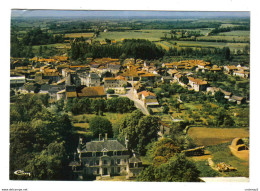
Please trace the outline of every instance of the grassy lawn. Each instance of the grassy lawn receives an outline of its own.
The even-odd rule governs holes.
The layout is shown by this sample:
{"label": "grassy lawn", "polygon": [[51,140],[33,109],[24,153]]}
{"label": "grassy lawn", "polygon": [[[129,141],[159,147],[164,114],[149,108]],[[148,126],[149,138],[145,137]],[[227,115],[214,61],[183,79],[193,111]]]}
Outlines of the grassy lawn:
{"label": "grassy lawn", "polygon": [[211,153],[213,156],[213,160],[215,163],[216,164],[222,162],[223,162],[237,168],[237,171],[229,172],[224,172],[224,176],[231,177],[241,177],[239,176],[245,177],[249,177],[249,162],[247,161],[242,160],[232,155],[229,148],[228,147],[231,143],[232,142],[229,142],[225,143],[217,145],[207,147],[207,148]]}
{"label": "grassy lawn", "polygon": [[87,129],[85,130],[89,129],[89,123],[74,123],[73,125],[76,127],[82,128],[83,129]]}
{"label": "grassy lawn", "polygon": [[231,141],[235,138],[239,137],[243,138],[245,137],[249,137],[249,132],[247,129],[239,128],[215,128],[197,127],[191,127],[188,132],[188,135],[194,140],[197,145],[202,145],[206,146],[215,145]]}
{"label": "grassy lawn", "polygon": [[[73,123],[74,121],[74,126],[76,123],[76,126],[84,128],[88,128],[88,123],[91,119],[92,118],[96,116],[95,114],[82,114],[80,115],[73,115],[72,118]],[[112,125],[118,122],[124,117],[130,113],[122,113],[124,114],[119,113],[115,113],[105,112],[102,117],[104,117],[108,119],[112,124]]]}
{"label": "grassy lawn", "polygon": [[196,161],[195,164],[197,168],[200,172],[200,175],[198,176],[203,177],[218,177],[222,175],[218,172],[214,170],[208,165],[207,164],[207,160],[202,160],[204,161]]}

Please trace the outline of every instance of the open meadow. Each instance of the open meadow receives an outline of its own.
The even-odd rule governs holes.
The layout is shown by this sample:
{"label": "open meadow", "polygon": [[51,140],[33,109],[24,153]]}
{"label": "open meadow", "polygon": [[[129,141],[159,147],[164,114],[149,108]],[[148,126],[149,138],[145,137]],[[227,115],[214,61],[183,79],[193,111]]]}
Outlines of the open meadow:
{"label": "open meadow", "polygon": [[95,39],[101,41],[107,39],[119,41],[121,41],[125,39],[146,39],[152,41],[159,41],[161,37],[164,37],[164,33],[168,33],[168,35],[170,30],[132,30],[130,31],[118,32],[112,31],[104,32],[100,32],[100,35]]}

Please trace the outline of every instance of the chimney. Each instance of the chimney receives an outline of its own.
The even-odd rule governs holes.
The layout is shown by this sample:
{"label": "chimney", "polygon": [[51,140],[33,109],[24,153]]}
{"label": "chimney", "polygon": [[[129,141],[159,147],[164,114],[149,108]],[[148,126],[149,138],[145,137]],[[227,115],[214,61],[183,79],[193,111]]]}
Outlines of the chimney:
{"label": "chimney", "polygon": [[105,133],[105,140],[107,140],[107,133]]}
{"label": "chimney", "polygon": [[128,149],[128,142],[127,137],[125,137],[125,141],[126,149]]}
{"label": "chimney", "polygon": [[83,138],[79,137],[79,140],[78,149],[81,150],[83,145]]}
{"label": "chimney", "polygon": [[101,134],[99,134],[99,141],[101,141]]}
{"label": "chimney", "polygon": [[82,145],[83,143],[83,138],[79,138],[79,144]]}

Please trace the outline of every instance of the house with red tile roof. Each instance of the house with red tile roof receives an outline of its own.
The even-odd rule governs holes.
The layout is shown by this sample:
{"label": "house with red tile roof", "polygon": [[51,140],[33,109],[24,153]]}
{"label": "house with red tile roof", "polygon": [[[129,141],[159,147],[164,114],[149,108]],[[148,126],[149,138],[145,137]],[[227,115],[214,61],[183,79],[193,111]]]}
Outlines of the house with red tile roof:
{"label": "house with red tile roof", "polygon": [[234,65],[226,65],[228,66],[224,66],[224,70],[228,73],[230,73],[234,71],[235,70],[237,70],[237,67]]}
{"label": "house with red tile roof", "polygon": [[208,87],[208,82],[206,81],[200,80],[202,79],[197,79],[192,77],[188,77],[189,81],[189,83],[194,90],[197,91],[206,91],[207,85]]}

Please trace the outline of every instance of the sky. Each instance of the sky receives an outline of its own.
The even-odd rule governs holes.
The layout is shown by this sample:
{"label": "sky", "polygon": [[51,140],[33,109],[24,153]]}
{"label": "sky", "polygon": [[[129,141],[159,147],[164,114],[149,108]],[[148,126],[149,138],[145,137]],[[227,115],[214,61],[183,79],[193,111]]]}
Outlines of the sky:
{"label": "sky", "polygon": [[87,11],[77,10],[36,10],[32,9],[14,10],[14,9],[10,12],[12,13],[12,17],[44,17],[72,17],[76,16],[85,17],[249,17],[251,12],[247,11],[236,11],[222,12],[224,11],[215,12],[203,11],[205,12],[197,11],[113,11],[109,10],[103,11],[85,10]]}

